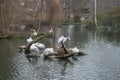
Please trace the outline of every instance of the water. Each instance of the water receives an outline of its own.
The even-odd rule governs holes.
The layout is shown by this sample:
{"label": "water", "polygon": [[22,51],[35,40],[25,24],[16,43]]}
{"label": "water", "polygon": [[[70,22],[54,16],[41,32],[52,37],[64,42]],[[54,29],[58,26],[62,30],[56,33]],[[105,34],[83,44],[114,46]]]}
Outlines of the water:
{"label": "water", "polygon": [[48,47],[54,47],[57,45],[53,44],[57,42],[57,38],[64,34],[65,36],[69,36],[71,37],[71,41],[68,42],[67,46],[72,47],[77,47],[87,54],[87,55],[79,57],[78,57],[75,59],[70,58],[69,60],[60,60],[56,59],[52,60],[45,60],[41,58],[35,59],[33,59],[30,63],[28,59],[26,59],[25,55],[18,52],[18,46],[26,44],[26,41],[22,39],[23,40],[18,39],[10,40],[5,40],[7,39],[0,40],[0,80],[120,80],[120,38],[119,36],[115,34],[111,34],[110,32],[102,30],[94,30],[90,31],[83,28],[81,28],[78,26],[72,26],[71,24],[71,26],[63,28],[58,28],[56,32],[57,32],[55,38],[48,38],[41,41],[42,42]]}

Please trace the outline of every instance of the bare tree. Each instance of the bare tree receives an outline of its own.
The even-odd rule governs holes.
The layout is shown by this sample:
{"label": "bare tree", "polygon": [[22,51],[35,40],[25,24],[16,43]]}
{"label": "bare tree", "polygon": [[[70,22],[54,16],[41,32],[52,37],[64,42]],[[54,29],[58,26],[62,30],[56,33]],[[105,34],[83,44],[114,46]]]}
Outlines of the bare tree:
{"label": "bare tree", "polygon": [[40,7],[38,11],[39,13],[38,12],[39,20],[37,32],[40,31],[41,23],[41,17],[42,19],[41,15],[43,11],[43,1],[45,0],[39,0],[38,5]]}
{"label": "bare tree", "polygon": [[95,13],[94,12],[95,15],[95,24],[97,27],[97,14],[96,16],[97,5],[96,0],[94,0],[95,7],[94,5],[95,9],[94,7],[95,11],[94,9]]}
{"label": "bare tree", "polygon": [[65,0],[65,20],[69,22],[70,14],[70,0]]}
{"label": "bare tree", "polygon": [[[21,26],[21,24],[29,26],[30,25],[34,25],[35,28],[37,28],[37,31],[40,31],[41,25],[44,21],[45,22],[49,25],[51,26],[55,25],[59,23],[61,19],[61,5],[59,1],[60,0],[0,0],[0,17],[1,21],[0,22],[2,26],[0,26],[1,29],[5,27],[7,27],[5,28],[11,31],[12,30],[16,30],[16,27],[17,29],[20,24]],[[17,24],[18,26],[16,26]]]}

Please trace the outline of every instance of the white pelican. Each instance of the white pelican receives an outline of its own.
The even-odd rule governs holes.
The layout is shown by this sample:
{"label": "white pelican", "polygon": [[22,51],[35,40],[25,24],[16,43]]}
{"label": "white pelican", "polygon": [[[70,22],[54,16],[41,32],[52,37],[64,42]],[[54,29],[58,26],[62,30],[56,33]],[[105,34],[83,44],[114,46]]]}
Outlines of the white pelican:
{"label": "white pelican", "polygon": [[54,33],[53,32],[52,26],[51,29],[49,31],[50,34]]}
{"label": "white pelican", "polygon": [[66,37],[62,36],[58,39],[58,44],[61,44],[62,41],[64,43],[68,40],[70,40],[70,37]]}
{"label": "white pelican", "polygon": [[33,35],[36,36],[37,36],[37,33],[35,29],[33,31]]}
{"label": "white pelican", "polygon": [[28,42],[26,43],[31,43],[33,41],[32,37],[29,37],[26,41]]}
{"label": "white pelican", "polygon": [[30,51],[31,53],[34,52],[38,54],[40,51],[36,45],[34,44],[33,43],[30,47]]}
{"label": "white pelican", "polygon": [[30,29],[33,31],[32,36],[37,36],[38,35],[35,29]]}
{"label": "white pelican", "polygon": [[34,43],[38,48],[45,49],[46,48],[44,44],[37,42],[35,43]]}
{"label": "white pelican", "polygon": [[80,50],[76,47],[75,47],[71,49],[73,54],[76,54],[80,52]]}
{"label": "white pelican", "polygon": [[54,49],[52,48],[46,48],[43,53],[46,55],[50,55],[50,54],[54,53]]}
{"label": "white pelican", "polygon": [[64,38],[64,36],[61,36],[58,40],[58,44],[60,44]]}

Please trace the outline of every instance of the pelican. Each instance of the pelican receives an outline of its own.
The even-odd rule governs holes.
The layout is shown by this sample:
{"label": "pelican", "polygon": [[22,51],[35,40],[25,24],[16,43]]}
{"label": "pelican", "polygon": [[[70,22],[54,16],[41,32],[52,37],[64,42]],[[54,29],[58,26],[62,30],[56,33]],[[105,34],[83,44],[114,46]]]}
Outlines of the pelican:
{"label": "pelican", "polygon": [[64,43],[68,40],[70,40],[70,37],[66,37],[62,36],[58,39],[58,44],[61,44],[62,41]]}
{"label": "pelican", "polygon": [[76,47],[75,47],[71,49],[73,54],[76,54],[80,52],[80,50]]}
{"label": "pelican", "polygon": [[33,43],[30,47],[30,51],[31,53],[34,52],[38,54],[40,51],[36,45],[34,44]]}
{"label": "pelican", "polygon": [[37,36],[38,35],[35,29],[30,29],[33,31],[32,36]]}
{"label": "pelican", "polygon": [[31,36],[26,40],[28,42],[26,43],[31,43],[33,40]]}
{"label": "pelican", "polygon": [[60,44],[64,38],[64,36],[61,36],[58,40],[58,44]]}
{"label": "pelican", "polygon": [[46,56],[51,54],[54,53],[54,49],[52,48],[46,48],[43,53],[43,54],[47,55]]}
{"label": "pelican", "polygon": [[53,32],[52,26],[51,29],[49,31],[50,34],[54,33]]}
{"label": "pelican", "polygon": [[42,50],[46,49],[45,48],[45,45],[41,43],[37,42],[33,44],[37,45],[35,46]]}

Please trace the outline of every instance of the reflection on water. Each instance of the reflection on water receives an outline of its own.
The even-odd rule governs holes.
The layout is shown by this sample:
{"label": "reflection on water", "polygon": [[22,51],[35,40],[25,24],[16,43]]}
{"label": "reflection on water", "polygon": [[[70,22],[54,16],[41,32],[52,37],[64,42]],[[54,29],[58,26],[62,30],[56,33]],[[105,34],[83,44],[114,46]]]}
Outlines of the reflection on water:
{"label": "reflection on water", "polygon": [[36,59],[32,59],[32,60],[30,63],[26,58],[24,54],[18,53],[18,46],[21,45],[26,44],[26,41],[24,40],[20,40],[16,39],[12,40],[5,40],[7,39],[0,40],[0,80],[119,80],[120,78],[120,63],[119,65],[120,59],[120,38],[119,36],[115,34],[111,34],[110,32],[101,30],[94,30],[90,31],[83,28],[78,27],[80,26],[75,26],[71,25],[69,27],[65,26],[64,28],[58,28],[56,32],[57,32],[54,38],[46,38],[40,41],[41,42],[43,42],[48,47],[56,47],[57,39],[62,35],[69,36],[71,37],[71,41],[69,41],[67,45],[71,47],[75,47],[76,46],[87,54],[89,55],[78,57],[75,59],[69,58],[69,60],[61,60],[57,59],[49,60],[50,59],[45,60],[41,58]]}

